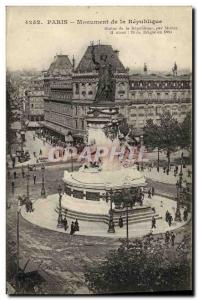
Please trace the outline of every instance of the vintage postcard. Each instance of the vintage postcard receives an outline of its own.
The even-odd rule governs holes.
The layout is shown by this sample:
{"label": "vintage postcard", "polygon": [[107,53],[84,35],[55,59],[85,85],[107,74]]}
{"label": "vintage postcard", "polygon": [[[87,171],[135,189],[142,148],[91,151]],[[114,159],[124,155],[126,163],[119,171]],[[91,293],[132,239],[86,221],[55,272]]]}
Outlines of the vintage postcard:
{"label": "vintage postcard", "polygon": [[7,192],[6,212],[7,216],[6,254],[6,292],[10,295],[100,295],[146,293],[193,294],[192,225],[192,181],[193,177],[192,158],[192,6],[157,7],[119,6],[63,7],[59,6],[7,6],[6,11],[6,93],[7,117],[6,170]]}

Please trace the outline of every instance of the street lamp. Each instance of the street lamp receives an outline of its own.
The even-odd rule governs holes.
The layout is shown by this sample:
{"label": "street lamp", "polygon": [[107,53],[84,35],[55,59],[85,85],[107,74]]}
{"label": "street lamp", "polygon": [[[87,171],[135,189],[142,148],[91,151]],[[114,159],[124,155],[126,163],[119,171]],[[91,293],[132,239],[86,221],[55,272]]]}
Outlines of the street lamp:
{"label": "street lamp", "polygon": [[41,192],[41,196],[44,198],[46,198],[45,183],[44,172],[45,174],[45,167],[43,163],[41,167],[42,177],[42,183]]}
{"label": "street lamp", "polygon": [[26,177],[27,181],[27,199],[29,202],[29,178],[30,180],[29,167],[28,170]]}
{"label": "street lamp", "polygon": [[20,248],[19,247],[19,234],[20,218],[20,214],[21,210],[20,206],[20,202],[18,200],[17,213],[17,224],[16,229],[17,233],[16,237],[17,251],[16,253],[17,257],[17,266],[16,275],[17,285],[17,289],[19,289],[19,254],[20,256],[19,252]]}
{"label": "street lamp", "polygon": [[59,201],[59,211],[58,220],[57,227],[61,228],[63,227],[62,216],[62,202],[61,204],[62,198],[62,188],[60,184],[58,187]]}
{"label": "street lamp", "polygon": [[112,197],[113,199],[113,192],[112,188],[108,191],[107,189],[107,199],[110,200],[110,206],[109,217],[108,232],[109,233],[115,233],[115,228],[113,218],[112,199],[113,201]]}
{"label": "street lamp", "polygon": [[130,198],[128,188],[125,187],[123,191],[123,197],[124,203],[126,207],[126,212],[125,210],[126,214],[126,234],[127,250],[129,247],[129,231],[128,216],[128,208],[130,201],[129,196]]}
{"label": "street lamp", "polygon": [[181,163],[179,177],[179,187],[182,188],[183,174],[182,170],[183,171],[182,167],[183,165],[183,152],[181,155]]}
{"label": "street lamp", "polygon": [[71,149],[69,149],[69,152],[71,156],[71,172],[73,172],[73,150]]}
{"label": "street lamp", "polygon": [[180,184],[179,182],[176,183],[177,195],[177,205],[175,215],[175,221],[177,221],[181,222],[181,218],[180,205],[180,195],[181,191]]}

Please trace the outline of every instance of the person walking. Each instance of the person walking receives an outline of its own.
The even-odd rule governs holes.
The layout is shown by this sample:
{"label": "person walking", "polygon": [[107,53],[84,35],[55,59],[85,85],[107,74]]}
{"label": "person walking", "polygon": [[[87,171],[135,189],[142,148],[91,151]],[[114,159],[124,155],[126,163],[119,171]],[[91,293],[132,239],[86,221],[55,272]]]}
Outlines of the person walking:
{"label": "person walking", "polygon": [[75,231],[79,231],[79,227],[78,220],[76,218],[75,224],[73,225],[75,225],[74,229]]}
{"label": "person walking", "polygon": [[168,245],[170,240],[170,235],[169,231],[166,231],[165,236],[165,244]]}
{"label": "person walking", "polygon": [[168,222],[169,226],[169,228],[172,224],[173,218],[171,214],[169,214]]}
{"label": "person walking", "polygon": [[15,183],[13,179],[11,183],[12,189],[12,193],[14,193],[15,185]]}
{"label": "person walking", "polygon": [[12,157],[12,168],[14,169],[15,168],[15,164],[16,160],[15,157]]}
{"label": "person walking", "polygon": [[165,219],[168,224],[170,214],[168,210],[166,212]]}
{"label": "person walking", "polygon": [[171,245],[174,246],[175,239],[175,235],[172,231],[171,233]]}
{"label": "person walking", "polygon": [[66,216],[65,216],[62,222],[63,222],[65,232],[66,230],[67,232],[67,228],[68,228]]}
{"label": "person walking", "polygon": [[186,222],[188,218],[188,212],[187,208],[185,208],[183,214],[183,220]]}
{"label": "person walking", "polygon": [[151,189],[149,189],[148,192],[148,198],[151,199],[152,197],[151,198],[152,192],[151,194]]}
{"label": "person walking", "polygon": [[33,174],[33,176],[34,186],[36,183],[36,174]]}
{"label": "person walking", "polygon": [[73,235],[75,231],[75,225],[73,221],[72,222],[71,224],[70,235]]}
{"label": "person walking", "polygon": [[15,180],[17,176],[16,171],[15,170],[13,174],[14,178]]}
{"label": "person walking", "polygon": [[152,191],[152,195],[153,197],[155,193],[155,189],[152,185],[151,193]]}
{"label": "person walking", "polygon": [[118,224],[121,229],[123,226],[123,219],[121,215],[119,218],[119,220]]}
{"label": "person walking", "polygon": [[151,229],[156,228],[156,220],[154,216],[152,218],[152,224]]}
{"label": "person walking", "polygon": [[22,165],[21,171],[23,179],[25,176],[25,174],[23,166]]}

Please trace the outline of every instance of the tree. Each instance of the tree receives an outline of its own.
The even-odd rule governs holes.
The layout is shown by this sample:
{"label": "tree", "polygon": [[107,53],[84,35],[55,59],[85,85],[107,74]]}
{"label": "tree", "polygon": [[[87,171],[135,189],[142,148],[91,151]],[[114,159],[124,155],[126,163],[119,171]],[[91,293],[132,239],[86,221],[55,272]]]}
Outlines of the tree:
{"label": "tree", "polygon": [[183,121],[180,126],[180,133],[179,144],[182,149],[187,148],[187,149],[191,148],[192,140],[192,123],[191,112],[188,112],[186,115],[185,119]]}
{"label": "tree", "polygon": [[177,248],[175,255],[170,255],[169,248],[164,247],[159,239],[154,240],[150,235],[146,239],[140,240],[136,240],[130,244],[128,250],[123,243],[117,250],[109,252],[103,261],[86,268],[85,277],[86,283],[91,291],[98,294],[117,293],[164,291],[169,291],[190,290],[191,267],[190,269],[191,262],[187,259],[187,255],[181,246],[182,242]]}
{"label": "tree", "polygon": [[161,137],[160,134],[159,127],[156,123],[155,125],[152,119],[148,119],[144,128],[144,133],[143,137],[144,141],[144,144],[152,149],[155,149],[157,146],[158,152],[158,161],[157,170],[159,173],[159,155],[161,144],[161,140],[160,142]]}
{"label": "tree", "polygon": [[178,146],[179,146],[180,134],[180,127],[177,120],[173,117],[169,111],[168,111],[164,113],[160,116],[159,133],[160,135],[160,147],[165,150],[167,151],[168,166],[168,170],[170,166],[170,156],[171,152],[175,151]]}

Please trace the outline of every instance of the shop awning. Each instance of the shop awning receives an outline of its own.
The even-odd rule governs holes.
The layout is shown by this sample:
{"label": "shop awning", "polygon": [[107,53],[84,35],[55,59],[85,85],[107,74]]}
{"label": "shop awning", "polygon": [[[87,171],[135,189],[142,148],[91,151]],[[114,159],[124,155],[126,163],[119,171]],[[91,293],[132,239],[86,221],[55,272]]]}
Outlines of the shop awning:
{"label": "shop awning", "polygon": [[43,126],[52,130],[62,135],[67,136],[70,130],[59,125],[51,123],[52,122],[45,121],[43,125]]}

